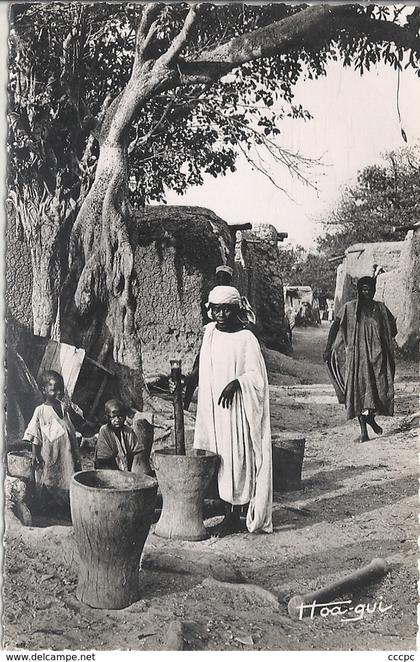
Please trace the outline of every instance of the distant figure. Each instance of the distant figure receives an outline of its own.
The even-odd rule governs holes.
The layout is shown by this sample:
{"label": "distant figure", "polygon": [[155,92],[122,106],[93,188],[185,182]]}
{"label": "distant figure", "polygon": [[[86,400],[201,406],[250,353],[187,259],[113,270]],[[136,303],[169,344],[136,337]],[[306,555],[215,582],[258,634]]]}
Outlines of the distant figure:
{"label": "distant figure", "polygon": [[301,304],[298,309],[296,313],[295,320],[295,325],[298,326],[303,326],[304,324],[304,311],[303,304]]}
{"label": "distant figure", "polygon": [[327,319],[331,324],[334,320],[334,301],[332,300],[327,300]]}
{"label": "distant figure", "polygon": [[110,469],[150,474],[151,470],[149,462],[148,452],[136,435],[133,429],[126,424],[127,408],[119,399],[112,399],[105,403],[105,412],[107,423],[100,428],[95,451],[95,469]]}
{"label": "distant figure", "polygon": [[241,307],[241,296],[235,288],[226,286],[217,286],[209,294],[208,305],[209,316],[213,321],[206,325],[199,360],[199,366],[190,377],[183,406],[187,409],[198,381],[199,390],[194,442],[194,448],[216,452],[221,459],[218,477],[219,495],[226,505],[226,515],[222,523],[212,531],[214,535],[223,536],[241,530],[240,515],[241,507],[247,505],[246,525],[250,532],[272,532],[272,456],[267,372],[259,344],[253,333],[244,328],[243,316],[245,312]]}
{"label": "distant figure", "polygon": [[291,345],[292,344],[293,332],[295,325],[296,312],[294,310],[291,305],[285,305],[285,319],[288,337]]}
{"label": "distant figure", "polygon": [[71,403],[63,400],[64,394],[64,384],[63,377],[55,371],[51,370],[44,373],[41,380],[41,390],[46,401],[35,408],[33,415],[24,434],[24,439],[32,444],[32,463],[34,468],[37,487],[41,489],[41,496],[47,500],[54,502],[57,506],[68,507],[70,483],[73,474],[80,470],[80,458],[75,426],[81,427],[84,422],[83,418],[75,411]]}
{"label": "distant figure", "polygon": [[312,308],[312,312],[313,320],[316,325],[321,325],[320,308],[319,300],[318,298],[314,296],[313,299]]}
{"label": "distant figure", "polygon": [[233,274],[233,269],[226,265],[221,265],[216,268],[216,275],[215,277],[216,285],[221,286],[228,286],[232,284]]}
{"label": "distant figure", "polygon": [[[362,442],[369,441],[367,425],[377,434],[382,434],[383,430],[375,421],[375,414],[392,416],[394,409],[394,381],[395,365],[393,353],[393,339],[397,332],[395,320],[388,308],[382,303],[373,300],[375,292],[375,280],[370,277],[362,277],[357,284],[358,297],[345,304],[331,327],[324,355],[340,402],[346,405],[347,419],[358,417],[361,433],[357,440]],[[345,346],[345,375],[343,379],[339,363],[340,344]]]}
{"label": "distant figure", "polygon": [[318,297],[320,318],[321,322],[325,320],[327,316],[326,313],[327,304],[326,301],[326,297],[322,294],[321,293]]}
{"label": "distant figure", "polygon": [[305,327],[311,324],[313,320],[312,313],[312,308],[309,302],[305,301],[301,303],[301,305],[296,316],[296,325]]}

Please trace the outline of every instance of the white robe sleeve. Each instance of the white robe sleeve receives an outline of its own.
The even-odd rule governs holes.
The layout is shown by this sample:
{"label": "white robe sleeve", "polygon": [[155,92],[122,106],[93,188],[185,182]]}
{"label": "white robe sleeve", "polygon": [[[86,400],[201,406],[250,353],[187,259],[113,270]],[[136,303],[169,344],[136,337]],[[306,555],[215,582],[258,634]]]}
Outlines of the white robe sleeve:
{"label": "white robe sleeve", "polygon": [[243,360],[244,372],[237,378],[240,384],[246,417],[248,423],[254,452],[256,475],[254,495],[250,502],[247,517],[247,527],[249,531],[261,530],[265,532],[272,532],[272,453],[269,402],[269,392],[267,372],[265,364],[258,341],[250,331],[247,341],[244,345],[244,353]]}
{"label": "white robe sleeve", "polygon": [[36,407],[34,411],[33,415],[27,427],[23,436],[23,439],[30,442],[35,445],[42,446],[42,435],[40,417],[40,407]]}

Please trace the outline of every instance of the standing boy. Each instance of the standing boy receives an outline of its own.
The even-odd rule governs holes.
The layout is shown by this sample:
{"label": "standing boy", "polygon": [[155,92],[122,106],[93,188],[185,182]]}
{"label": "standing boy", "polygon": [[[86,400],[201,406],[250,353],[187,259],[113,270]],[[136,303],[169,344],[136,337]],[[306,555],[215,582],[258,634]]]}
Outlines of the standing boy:
{"label": "standing boy", "polygon": [[235,288],[227,286],[217,286],[210,293],[207,305],[212,322],[206,326],[200,353],[198,374],[193,377],[199,388],[194,448],[216,452],[221,459],[218,477],[219,495],[226,505],[226,515],[215,534],[222,536],[240,530],[240,510],[247,504],[246,526],[250,532],[272,532],[272,456],[267,372],[258,341],[252,332],[245,328],[240,294]]}
{"label": "standing boy", "polygon": [[63,400],[64,396],[64,384],[63,377],[55,371],[49,370],[42,375],[42,391],[45,400],[44,404],[37,406],[24,434],[24,440],[32,442],[32,461],[35,472],[36,483],[46,503],[50,500],[60,507],[68,508],[70,483],[74,473],[80,470],[80,458],[75,426],[85,421],[72,409],[71,404]]}

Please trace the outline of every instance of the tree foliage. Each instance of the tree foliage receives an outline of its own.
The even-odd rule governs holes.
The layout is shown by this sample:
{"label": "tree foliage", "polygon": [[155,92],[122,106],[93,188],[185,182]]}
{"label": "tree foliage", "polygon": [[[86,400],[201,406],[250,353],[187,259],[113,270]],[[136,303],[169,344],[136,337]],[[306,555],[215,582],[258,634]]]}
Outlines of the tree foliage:
{"label": "tree foliage", "polygon": [[[135,28],[141,6],[133,4],[121,5],[112,4],[53,3],[40,6],[32,4],[13,5],[10,43],[10,106],[9,161],[12,189],[20,193],[28,181],[53,194],[59,181],[61,199],[76,202],[77,208],[93,181],[98,154],[98,123],[112,98],[117,97],[127,84],[134,59]],[[238,151],[279,135],[279,122],[283,116],[310,118],[310,114],[298,104],[294,105],[292,89],[302,70],[302,64],[296,56],[280,60],[273,58],[253,62],[237,70],[228,81],[216,82],[211,86],[180,85],[177,89],[152,98],[141,107],[130,131],[129,167],[132,202],[139,206],[150,201],[163,201],[166,187],[182,194],[188,186],[202,183],[204,173],[217,176],[234,169]],[[207,8],[201,29],[185,50],[185,55],[193,56],[197,51],[298,11],[285,5],[269,7],[227,5]],[[188,8],[185,4],[164,6],[149,56],[156,59],[166,50],[181,27]],[[320,64],[313,58],[311,76],[320,73]],[[279,98],[283,103],[275,112],[269,110]]]}
{"label": "tree foliage", "polygon": [[[135,30],[142,6],[137,4],[23,3],[12,7],[12,24],[10,44],[10,167],[14,189],[19,191],[24,180],[37,181],[53,193],[59,176],[62,197],[80,201],[80,186],[89,187],[93,178],[99,147],[95,138],[86,153],[87,143],[107,100],[120,94],[129,79],[134,57]],[[179,84],[175,90],[155,96],[142,106],[130,130],[132,145],[130,153],[131,192],[133,201],[140,205],[151,200],[164,200],[166,187],[183,194],[189,185],[201,184],[205,173],[217,176],[234,169],[238,153],[263,146],[264,140],[281,136],[281,117],[288,116],[310,119],[310,112],[294,101],[294,86],[300,77],[315,78],[325,74],[328,62],[342,58],[345,65],[364,71],[381,60],[396,68],[402,67],[404,46],[391,42],[375,41],[371,33],[362,34],[357,26],[357,17],[362,16],[396,25],[402,22],[400,10],[389,7],[348,7],[349,25],[338,32],[335,40],[322,43],[322,35],[314,34],[307,44],[277,56],[255,59],[233,70],[231,74],[203,85]],[[230,4],[216,6],[204,5],[200,12],[200,22],[183,50],[183,60],[193,59],[206,49],[218,48],[231,40],[301,12],[306,6]],[[163,6],[147,56],[155,59],[165,52],[182,27],[189,7],[185,2]],[[410,64],[418,70],[417,49],[409,49]]]}
{"label": "tree foliage", "polygon": [[318,219],[324,226],[324,231],[316,240],[317,251],[306,251],[302,246],[290,247],[282,251],[282,266],[285,283],[293,285],[308,285],[319,294],[329,297],[334,295],[336,271],[337,263],[329,262],[329,258],[342,255],[349,246],[357,243],[381,241],[397,241],[401,239],[401,235],[392,229],[412,225],[420,220],[420,146],[410,148],[406,147],[398,151],[390,151],[383,155],[383,163],[366,166],[358,175],[355,183],[345,188],[335,207],[327,217]]}
{"label": "tree foliage", "polygon": [[412,225],[420,220],[420,145],[410,148],[406,147],[398,151],[387,152],[383,157],[383,164],[376,164],[366,167],[358,174],[356,183],[345,188],[335,207],[325,219],[319,219],[324,225],[325,231],[318,239],[317,244],[320,251],[329,256],[341,255],[350,245],[361,242],[394,241],[401,239],[399,234],[392,231],[394,227]]}
{"label": "tree foliage", "polygon": [[301,246],[287,248],[282,250],[281,257],[282,271],[285,284],[294,285],[310,286],[316,295],[330,298],[334,296],[336,271],[336,266],[330,263],[326,255],[324,254],[311,251],[307,251]]}

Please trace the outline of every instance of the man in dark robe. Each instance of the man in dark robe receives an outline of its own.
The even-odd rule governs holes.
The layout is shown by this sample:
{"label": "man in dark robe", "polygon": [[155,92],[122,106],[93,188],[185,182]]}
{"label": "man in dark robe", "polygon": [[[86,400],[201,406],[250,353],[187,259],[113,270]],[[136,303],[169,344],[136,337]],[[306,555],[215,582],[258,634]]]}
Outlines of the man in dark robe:
{"label": "man in dark robe", "polygon": [[[375,422],[375,415],[393,416],[394,410],[394,384],[395,364],[393,352],[393,339],[397,332],[396,323],[392,314],[384,304],[373,299],[376,287],[374,278],[364,277],[357,282],[358,298],[346,303],[331,326],[326,349],[324,355],[339,401],[345,405],[348,419],[358,417],[361,433],[357,441],[368,441],[367,424],[371,427],[376,434],[382,434],[382,428]],[[345,347],[344,379],[340,370],[340,350]]]}

